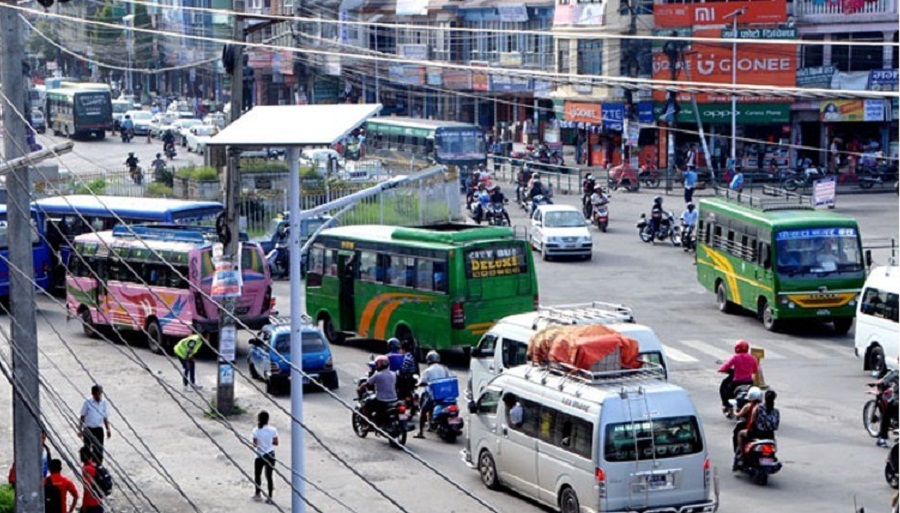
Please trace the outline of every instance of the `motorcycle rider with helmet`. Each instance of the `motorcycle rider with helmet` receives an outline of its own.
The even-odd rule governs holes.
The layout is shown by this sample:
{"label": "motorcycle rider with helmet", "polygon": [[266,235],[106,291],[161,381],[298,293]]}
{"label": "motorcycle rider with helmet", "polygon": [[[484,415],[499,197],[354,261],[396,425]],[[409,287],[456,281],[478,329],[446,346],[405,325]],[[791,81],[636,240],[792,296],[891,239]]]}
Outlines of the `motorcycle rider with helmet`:
{"label": "motorcycle rider with helmet", "polygon": [[486,188],[485,184],[482,182],[478,184],[478,188],[475,194],[474,200],[476,203],[474,213],[476,223],[480,224],[484,217],[487,205],[490,203],[490,196]]}
{"label": "motorcycle rider with helmet", "polygon": [[682,213],[680,218],[683,229],[682,241],[685,246],[684,251],[688,251],[690,249],[688,244],[684,244],[685,239],[685,235],[689,235],[692,238],[696,230],[699,213],[696,211],[694,203],[689,202],[686,207],[686,208]]}
{"label": "motorcycle rider with helmet", "polygon": [[741,385],[752,384],[754,375],[759,371],[759,364],[755,357],[749,353],[750,346],[748,342],[742,339],[736,342],[734,348],[734,354],[717,371],[728,374],[721,382],[719,390],[723,413],[728,414],[730,409],[729,400],[733,397],[735,388]]}
{"label": "motorcycle rider with helmet", "polygon": [[588,174],[582,181],[582,203],[586,218],[590,218],[588,206],[593,202],[592,197],[596,189],[596,180],[593,174]]}
{"label": "motorcycle rider with helmet", "polygon": [[167,129],[164,133],[162,137],[164,153],[168,155],[170,150],[173,154],[175,150],[175,137],[171,129]]}
{"label": "motorcycle rider with helmet", "polygon": [[533,176],[531,165],[527,163],[521,167],[517,177],[517,201],[522,202],[530,184]]}
{"label": "motorcycle rider with helmet", "polygon": [[428,417],[430,416],[434,408],[434,402],[429,392],[428,385],[436,380],[450,378],[452,375],[447,367],[440,363],[440,356],[437,351],[431,350],[426,356],[427,368],[423,371],[417,386],[425,387],[422,397],[422,406],[419,418],[419,430],[414,438],[424,438],[424,427]]}
{"label": "motorcycle rider with helmet", "polygon": [[655,239],[659,230],[662,217],[664,214],[663,205],[663,200],[662,196],[656,196],[653,201],[653,206],[651,207],[650,224],[652,238]]}
{"label": "motorcycle rider with helmet", "polygon": [[367,417],[377,423],[390,406],[397,402],[397,393],[396,389],[397,377],[396,373],[390,370],[390,361],[386,355],[379,355],[374,359],[375,372],[363,383],[357,388],[357,393],[362,395],[367,387],[372,387],[375,391],[375,395],[374,399],[366,401],[364,405]]}
{"label": "motorcycle rider with helmet", "polygon": [[747,391],[747,402],[736,415],[741,421],[737,423],[733,432],[733,448],[735,452],[735,462],[741,454],[744,443],[747,438],[748,433],[752,428],[755,418],[756,410],[763,398],[762,390],[758,387],[754,386]]}
{"label": "motorcycle rider with helmet", "polygon": [[529,216],[533,215],[538,205],[534,201],[537,196],[543,196],[545,201],[549,202],[546,189],[543,185],[539,175],[535,174],[532,180],[528,194],[528,198],[531,203],[531,208]]}
{"label": "motorcycle rider with helmet", "polygon": [[898,370],[886,370],[877,381],[869,383],[872,386],[876,386],[879,394],[884,394],[887,389],[892,389],[893,392],[891,401],[881,416],[876,445],[880,447],[888,447],[888,436],[892,422],[896,422],[898,411]]}

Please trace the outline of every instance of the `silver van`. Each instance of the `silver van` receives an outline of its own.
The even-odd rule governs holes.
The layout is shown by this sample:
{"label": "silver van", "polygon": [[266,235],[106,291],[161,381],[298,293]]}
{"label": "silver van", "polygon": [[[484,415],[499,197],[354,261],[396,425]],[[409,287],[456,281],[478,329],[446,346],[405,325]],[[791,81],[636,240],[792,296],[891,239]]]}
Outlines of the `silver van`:
{"label": "silver van", "polygon": [[512,368],[491,380],[475,400],[469,402],[469,435],[462,456],[467,465],[478,470],[484,485],[491,489],[505,487],[564,513],[611,512],[695,513],[716,511],[718,504],[718,488],[700,418],[688,393],[680,387],[647,375],[645,371],[618,371],[599,373],[560,371],[527,365]]}
{"label": "silver van", "polygon": [[640,359],[662,367],[663,377],[667,378],[668,367],[662,343],[650,327],[634,323],[632,311],[623,305],[595,302],[586,304],[540,307],[537,311],[509,316],[498,321],[481,339],[471,354],[468,390],[476,396],[491,378],[509,368],[528,363],[526,356],[528,342],[532,335],[548,326],[562,324],[580,324],[599,323],[625,336],[635,339],[639,344]]}

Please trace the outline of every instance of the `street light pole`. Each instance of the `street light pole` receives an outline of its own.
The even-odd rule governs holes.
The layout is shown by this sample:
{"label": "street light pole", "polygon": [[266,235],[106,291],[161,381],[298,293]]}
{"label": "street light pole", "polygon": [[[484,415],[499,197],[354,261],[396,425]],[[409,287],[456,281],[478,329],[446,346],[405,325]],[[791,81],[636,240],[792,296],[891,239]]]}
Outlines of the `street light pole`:
{"label": "street light pole", "polygon": [[736,101],[737,97],[736,93],[737,73],[737,40],[738,36],[737,29],[737,25],[738,17],[742,16],[746,12],[746,8],[741,8],[725,16],[724,19],[732,18],[732,36],[733,40],[732,47],[732,80],[731,105],[732,109],[731,122],[731,145],[730,154],[732,165],[735,169],[737,168],[736,155]]}
{"label": "street light pole", "polygon": [[125,73],[126,83],[126,90],[131,94],[133,94],[133,80],[132,67],[134,47],[133,38],[133,30],[135,18],[135,14],[130,14],[123,17],[122,20],[126,27],[127,32],[126,37],[127,67],[128,68]]}

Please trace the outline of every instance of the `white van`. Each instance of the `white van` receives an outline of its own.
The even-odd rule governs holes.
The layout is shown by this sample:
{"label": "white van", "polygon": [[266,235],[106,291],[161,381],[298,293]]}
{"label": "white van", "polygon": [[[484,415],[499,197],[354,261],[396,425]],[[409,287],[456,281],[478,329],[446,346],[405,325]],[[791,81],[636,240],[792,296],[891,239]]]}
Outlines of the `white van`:
{"label": "white van", "polygon": [[718,488],[700,418],[688,393],[679,387],[661,380],[644,377],[640,371],[568,374],[525,364],[497,375],[469,405],[469,435],[462,456],[467,465],[478,470],[484,485],[491,489],[506,487],[564,513],[644,511],[673,512],[714,512],[718,505]]}
{"label": "white van", "polygon": [[872,269],[865,283],[857,308],[855,332],[855,355],[863,360],[863,369],[877,373],[886,367],[896,369],[898,365],[898,352],[900,352],[900,328],[898,328],[898,295],[900,295],[900,266],[883,266]]}
{"label": "white van", "polygon": [[476,396],[493,377],[509,368],[528,363],[526,356],[528,342],[533,334],[549,326],[557,324],[590,324],[599,323],[637,341],[639,345],[640,359],[661,366],[665,375],[667,371],[667,363],[661,342],[650,327],[634,323],[631,309],[621,305],[598,302],[587,304],[565,305],[540,308],[534,312],[509,316],[501,319],[483,336],[471,354],[468,390]]}

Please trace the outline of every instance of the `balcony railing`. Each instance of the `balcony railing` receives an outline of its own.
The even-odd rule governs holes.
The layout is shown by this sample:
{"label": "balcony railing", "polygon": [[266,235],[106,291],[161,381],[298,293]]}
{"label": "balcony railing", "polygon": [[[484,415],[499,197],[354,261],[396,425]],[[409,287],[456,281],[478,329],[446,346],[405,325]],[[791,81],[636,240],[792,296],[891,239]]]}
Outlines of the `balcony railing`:
{"label": "balcony railing", "polygon": [[867,18],[876,15],[897,15],[897,0],[826,0],[822,1],[796,0],[794,4],[794,12],[801,20],[815,18],[821,22],[825,17],[840,16],[846,20],[846,16],[858,16],[862,18]]}

